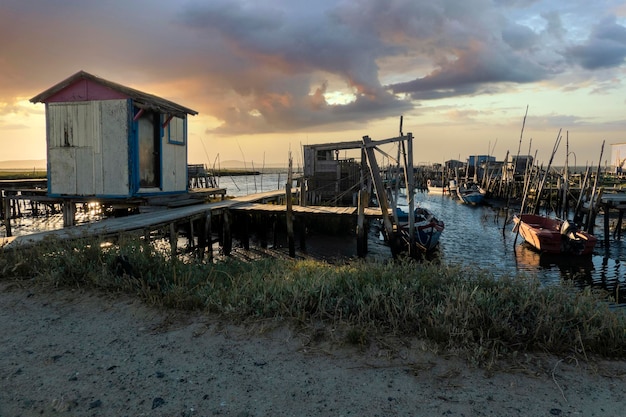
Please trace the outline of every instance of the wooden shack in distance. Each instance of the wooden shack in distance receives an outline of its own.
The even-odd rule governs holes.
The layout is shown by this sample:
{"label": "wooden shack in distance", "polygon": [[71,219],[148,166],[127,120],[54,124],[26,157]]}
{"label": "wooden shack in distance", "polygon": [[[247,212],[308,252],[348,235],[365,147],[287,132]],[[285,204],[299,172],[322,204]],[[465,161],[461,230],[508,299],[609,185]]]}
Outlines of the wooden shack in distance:
{"label": "wooden shack in distance", "polygon": [[362,147],[362,141],[343,142],[309,145],[303,145],[304,161],[303,173],[307,186],[307,202],[314,205],[329,205],[344,206],[355,205],[355,201],[361,179],[361,163],[357,162],[356,158],[340,157],[340,150],[357,149]]}
{"label": "wooden shack in distance", "polygon": [[80,71],[32,98],[31,103],[45,103],[48,183],[48,196],[63,198],[89,197],[111,199],[183,193],[188,191],[187,162],[187,115],[197,115],[195,111],[159,97],[97,77],[84,71]]}

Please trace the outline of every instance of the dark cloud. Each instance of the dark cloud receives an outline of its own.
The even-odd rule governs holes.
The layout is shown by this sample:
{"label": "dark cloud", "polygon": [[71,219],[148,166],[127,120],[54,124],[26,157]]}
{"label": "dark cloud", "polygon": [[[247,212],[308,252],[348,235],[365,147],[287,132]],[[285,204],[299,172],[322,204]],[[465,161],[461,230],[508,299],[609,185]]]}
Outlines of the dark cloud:
{"label": "dark cloud", "polygon": [[[380,85],[377,61],[384,54],[385,46],[375,33],[363,30],[351,23],[335,9],[324,8],[324,4],[317,3],[305,12],[269,7],[260,2],[255,6],[238,4],[228,1],[217,1],[205,4],[189,5],[181,16],[180,23],[196,31],[201,39],[212,44],[217,40],[225,46],[226,61],[239,60],[239,65],[220,66],[209,63],[224,87],[238,92],[242,99],[219,114],[224,123],[217,132],[263,131],[292,130],[347,121],[347,117],[364,121],[399,114],[410,107],[407,102],[396,98]],[[348,104],[328,104],[323,93],[328,89],[327,76],[340,80],[340,84],[331,86],[354,96]],[[206,55],[208,62],[213,58]]]}
{"label": "dark cloud", "polygon": [[395,84],[390,86],[394,93],[409,93],[416,99],[434,99],[462,95],[482,93],[493,93],[505,87],[506,83],[527,83],[543,79],[550,74],[548,68],[528,58],[525,54],[517,52],[500,44],[488,44],[476,41],[468,43],[465,49],[454,50],[454,57],[448,61],[441,62],[438,69],[423,77],[408,82]]}
{"label": "dark cloud", "polygon": [[534,46],[539,38],[538,34],[528,27],[523,25],[513,23],[502,30],[502,40],[514,50],[525,50]]}
{"label": "dark cloud", "polygon": [[591,70],[603,68],[609,68],[621,66],[626,58],[626,27],[617,24],[615,17],[611,16],[598,23],[598,24],[592,31],[589,37],[585,42],[569,48],[566,51],[566,56],[572,61],[586,69]]}
{"label": "dark cloud", "polygon": [[[557,6],[544,10],[545,2],[533,0],[449,0],[443,1],[421,0],[315,0],[271,0],[263,1],[223,0],[176,2],[157,0],[111,0],[93,3],[75,0],[3,0],[0,7],[0,96],[6,104],[20,97],[30,97],[81,69],[132,87],[159,86],[161,95],[222,121],[216,133],[245,133],[295,131],[303,129],[351,126],[404,113],[423,100],[478,94],[494,94],[515,85],[548,79],[568,69],[565,65],[574,62],[588,69],[620,66],[626,55],[624,29],[613,20],[597,26],[586,42],[567,49],[563,46],[573,24],[563,22],[565,14]],[[328,100],[329,93],[343,92],[345,102]],[[571,0],[580,8],[589,9],[586,2]]]}
{"label": "dark cloud", "polygon": [[[546,35],[528,26],[505,17],[505,7],[511,7],[503,3],[503,8],[494,8],[490,2],[453,2],[445,2],[447,8],[441,9],[441,13],[435,21],[442,22],[436,32],[428,34],[422,42],[422,47],[415,52],[428,55],[432,63],[430,70],[424,75],[409,81],[397,82],[387,86],[396,94],[408,94],[415,100],[429,100],[457,96],[479,94],[491,94],[505,90],[512,84],[530,83],[551,77],[558,68],[558,57],[542,55],[540,46]],[[556,28],[556,18],[551,16],[554,22],[548,26]]]}

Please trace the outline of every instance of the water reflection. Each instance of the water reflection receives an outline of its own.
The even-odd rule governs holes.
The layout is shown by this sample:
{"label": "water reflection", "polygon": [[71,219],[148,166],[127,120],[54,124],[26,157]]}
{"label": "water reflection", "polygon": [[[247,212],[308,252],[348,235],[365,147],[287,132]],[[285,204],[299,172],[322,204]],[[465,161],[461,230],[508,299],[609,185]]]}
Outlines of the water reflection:
{"label": "water reflection", "polygon": [[[626,305],[626,292],[621,292],[620,288],[625,286],[625,272],[621,265],[626,255],[626,250],[622,241],[611,240],[609,251],[610,257],[606,255],[605,250],[599,242],[593,255],[585,257],[579,257],[567,255],[540,254],[512,232],[512,224],[504,222],[507,218],[505,211],[486,206],[478,207],[467,206],[447,196],[437,196],[420,193],[416,197],[418,203],[430,209],[446,222],[446,229],[441,239],[441,253],[447,263],[457,265],[476,265],[492,271],[495,276],[510,275],[522,273],[537,277],[545,285],[557,285],[564,281],[570,281],[580,288],[589,287],[603,289],[615,297],[621,304]],[[602,227],[596,225],[595,234],[602,240]],[[597,225],[603,225],[603,216],[598,216]]]}

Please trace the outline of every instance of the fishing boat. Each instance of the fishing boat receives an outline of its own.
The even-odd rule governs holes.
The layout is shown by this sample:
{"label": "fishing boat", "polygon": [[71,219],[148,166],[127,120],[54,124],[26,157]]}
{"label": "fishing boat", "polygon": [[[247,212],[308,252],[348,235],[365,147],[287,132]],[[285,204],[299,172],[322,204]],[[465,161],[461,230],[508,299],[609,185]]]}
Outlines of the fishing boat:
{"label": "fishing boat", "polygon": [[597,241],[595,236],[579,229],[573,222],[534,214],[522,214],[514,216],[514,232],[518,232],[524,240],[539,252],[557,254],[561,253],[579,255],[588,255],[592,253]]}
{"label": "fishing boat", "polygon": [[466,204],[475,205],[483,204],[485,193],[479,185],[475,183],[465,183],[457,186],[457,195],[462,202]]}
{"label": "fishing boat", "polygon": [[[423,252],[429,252],[435,249],[439,243],[440,237],[445,227],[444,222],[440,220],[428,209],[421,207],[417,207],[414,211],[414,237],[415,245]],[[403,207],[396,207],[397,229],[403,239],[410,241],[408,210]]]}

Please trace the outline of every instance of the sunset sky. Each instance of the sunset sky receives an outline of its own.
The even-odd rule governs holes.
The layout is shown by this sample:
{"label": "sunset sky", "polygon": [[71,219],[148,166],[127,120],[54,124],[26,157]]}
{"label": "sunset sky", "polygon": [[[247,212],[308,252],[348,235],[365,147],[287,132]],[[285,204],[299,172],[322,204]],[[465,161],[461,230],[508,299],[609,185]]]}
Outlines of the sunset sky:
{"label": "sunset sky", "polygon": [[[527,154],[531,138],[539,159],[548,160],[559,130],[569,135],[569,148],[577,165],[597,164],[603,139],[607,144],[602,161],[610,159],[610,144],[626,142],[626,3],[622,0],[392,0],[386,1],[364,0],[189,0],[1,0],[0,11],[0,161],[46,158],[44,105],[29,103],[29,99],[80,70],[168,99],[200,112],[189,120],[189,162],[212,164],[216,161],[245,160],[248,166],[287,162],[290,150],[296,164],[301,163],[301,145],[356,140],[367,134],[374,140],[397,136],[400,114],[404,117],[404,133],[413,132],[416,163],[435,162],[489,153],[502,160],[507,152],[517,153],[524,113],[529,108],[521,148]],[[565,140],[554,162],[562,165],[565,159]]]}

